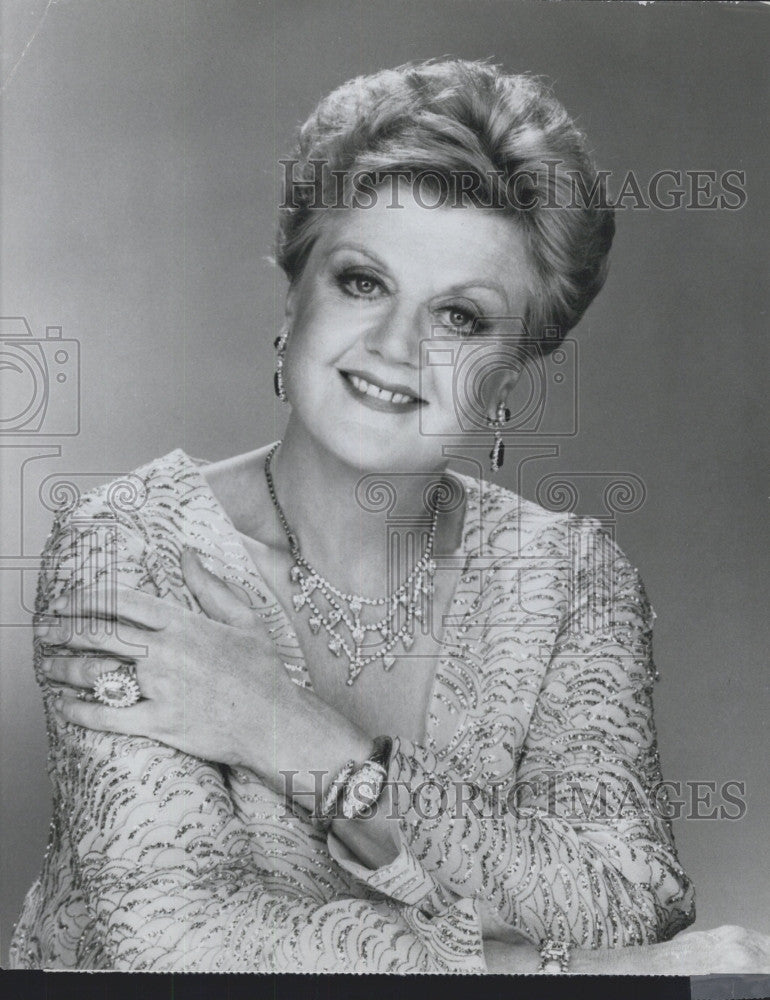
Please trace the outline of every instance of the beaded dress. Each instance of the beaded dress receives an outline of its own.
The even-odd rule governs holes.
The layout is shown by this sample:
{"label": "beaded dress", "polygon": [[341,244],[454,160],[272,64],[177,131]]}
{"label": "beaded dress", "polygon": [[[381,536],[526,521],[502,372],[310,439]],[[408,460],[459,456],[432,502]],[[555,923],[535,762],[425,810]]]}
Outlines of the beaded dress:
{"label": "beaded dress", "polygon": [[[398,820],[400,851],[394,861],[374,871],[359,864],[334,834],[316,832],[305,809],[290,805],[248,768],[215,765],[144,738],[97,732],[57,721],[40,666],[40,642],[36,639],[35,666],[46,712],[54,812],[42,872],[28,892],[11,942],[11,967],[154,971],[485,972],[481,914],[538,944],[550,937],[584,947],[625,946],[668,939],[694,920],[693,888],[678,862],[665,808],[652,712],[651,609],[636,571],[595,520],[547,511],[498,486],[453,473],[466,495],[460,574],[443,634],[422,743],[395,738],[388,779],[409,791],[431,789]],[[209,570],[240,588],[263,617],[296,683],[311,686],[293,624],[255,567],[238,532],[201,475],[201,463],[178,449],[114,483],[87,494],[57,517],[43,553],[36,609],[40,615],[66,590],[114,574],[119,581],[196,609],[179,567],[182,546],[194,547]]]}

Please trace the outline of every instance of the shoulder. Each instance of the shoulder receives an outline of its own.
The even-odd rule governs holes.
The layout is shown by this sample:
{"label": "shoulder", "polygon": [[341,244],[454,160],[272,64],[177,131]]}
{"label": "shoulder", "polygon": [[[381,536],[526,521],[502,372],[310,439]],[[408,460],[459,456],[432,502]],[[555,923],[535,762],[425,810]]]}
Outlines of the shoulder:
{"label": "shoulder", "polygon": [[474,533],[477,546],[488,549],[488,555],[511,544],[517,553],[537,548],[564,555],[595,546],[609,547],[621,555],[610,534],[597,518],[577,514],[567,509],[550,509],[525,498],[498,484],[458,473],[453,470],[452,475],[457,478],[468,499],[468,513],[466,519],[466,533]]}
{"label": "shoulder", "polygon": [[520,581],[523,573],[534,582],[539,579],[546,586],[548,581],[563,590],[570,604],[611,602],[616,608],[622,605],[632,606],[645,622],[651,622],[655,617],[638,570],[618,544],[612,531],[596,517],[580,515],[568,510],[550,510],[495,483],[452,472],[466,491],[468,506],[464,535],[465,552],[499,567],[505,564],[515,571]]}
{"label": "shoulder", "polygon": [[142,565],[154,547],[153,536],[167,524],[183,516],[185,505],[195,493],[204,491],[196,461],[191,459],[179,448],[95,487],[86,489],[83,484],[94,477],[87,474],[74,474],[66,478],[57,478],[49,487],[49,506],[53,509],[54,519],[42,553],[41,579],[66,578],[72,584],[105,571],[108,566],[123,568]]}
{"label": "shoulder", "polygon": [[86,489],[80,485],[91,476],[74,474],[69,480],[57,482],[55,489],[55,513],[62,519],[112,519],[122,522],[132,515],[141,515],[147,504],[165,498],[173,501],[188,494],[198,487],[200,480],[198,467],[201,463],[188,457],[182,449],[177,449],[115,477],[105,483]]}

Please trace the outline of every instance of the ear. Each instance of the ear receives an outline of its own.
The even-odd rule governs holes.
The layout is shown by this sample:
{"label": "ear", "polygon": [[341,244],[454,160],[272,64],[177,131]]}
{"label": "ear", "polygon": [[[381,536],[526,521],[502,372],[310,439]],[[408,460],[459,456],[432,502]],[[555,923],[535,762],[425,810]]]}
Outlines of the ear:
{"label": "ear", "polygon": [[284,314],[286,327],[291,329],[294,321],[296,309],[297,287],[296,279],[290,283],[287,291],[285,301],[285,309]]}
{"label": "ear", "polygon": [[515,366],[510,366],[506,371],[501,384],[501,398],[508,400],[520,378],[522,374],[524,366],[524,361],[517,361]]}
{"label": "ear", "polygon": [[500,401],[511,410],[511,397],[514,389],[521,376],[523,368],[523,362],[517,362],[516,367],[510,367],[500,374],[491,387],[487,405],[490,418],[494,419]]}

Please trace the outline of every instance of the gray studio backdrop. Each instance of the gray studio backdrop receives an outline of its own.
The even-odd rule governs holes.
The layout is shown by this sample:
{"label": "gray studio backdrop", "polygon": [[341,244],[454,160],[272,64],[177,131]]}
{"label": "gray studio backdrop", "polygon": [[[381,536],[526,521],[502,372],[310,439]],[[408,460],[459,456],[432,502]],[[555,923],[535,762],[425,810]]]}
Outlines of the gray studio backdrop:
{"label": "gray studio backdrop", "polygon": [[[285,414],[272,395],[272,341],[279,326],[285,284],[268,262],[278,190],[277,158],[288,150],[295,127],[324,92],[357,73],[428,56],[494,57],[512,69],[544,73],[587,130],[600,163],[621,180],[632,169],[644,182],[660,170],[745,170],[746,204],[740,209],[621,210],[610,280],[578,329],[579,433],[558,438],[558,457],[532,459],[518,482],[509,463],[500,480],[534,498],[547,475],[571,474],[579,511],[607,516],[603,488],[621,473],[639,477],[647,493],[611,514],[618,541],[640,568],[658,615],[656,712],[664,771],[671,780],[716,782],[716,797],[688,811],[710,815],[725,781],[745,782],[745,814],[739,819],[681,818],[674,824],[681,860],[698,887],[698,927],[737,922],[770,932],[766,845],[768,824],[767,739],[765,467],[761,407],[766,395],[763,218],[767,219],[766,164],[767,11],[757,6],[486,2],[228,2],[193,0],[13,0],[4,6],[0,315],[26,318],[36,349],[65,380],[50,383],[45,418],[33,434],[0,433],[2,489],[2,689],[2,957],[23,895],[39,868],[50,818],[43,716],[31,672],[27,611],[34,595],[35,561],[51,521],[45,485],[71,472],[89,486],[176,448],[213,460],[280,437]],[[559,396],[553,403],[562,417],[572,404]]]}

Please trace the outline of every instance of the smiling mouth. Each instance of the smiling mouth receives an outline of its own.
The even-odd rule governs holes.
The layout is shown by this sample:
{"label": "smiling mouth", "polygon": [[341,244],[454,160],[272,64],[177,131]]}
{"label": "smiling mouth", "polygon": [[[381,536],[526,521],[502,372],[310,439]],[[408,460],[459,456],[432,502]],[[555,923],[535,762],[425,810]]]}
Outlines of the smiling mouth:
{"label": "smiling mouth", "polygon": [[373,381],[353,372],[339,371],[348,386],[362,402],[381,404],[376,408],[381,408],[383,403],[387,409],[411,409],[424,404],[425,401],[411,393],[403,387],[396,389],[388,389]]}

